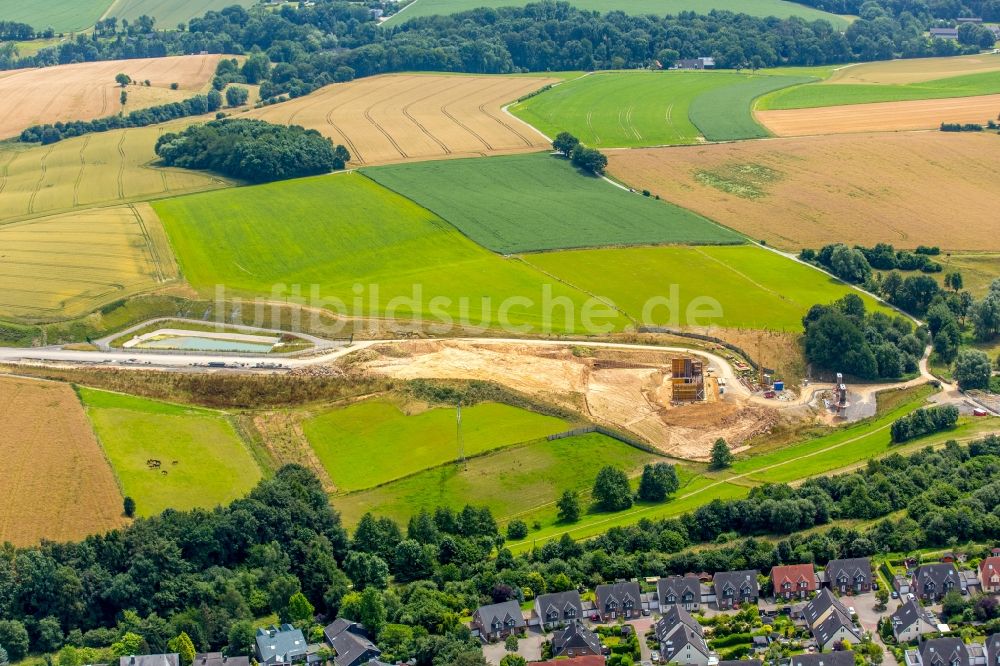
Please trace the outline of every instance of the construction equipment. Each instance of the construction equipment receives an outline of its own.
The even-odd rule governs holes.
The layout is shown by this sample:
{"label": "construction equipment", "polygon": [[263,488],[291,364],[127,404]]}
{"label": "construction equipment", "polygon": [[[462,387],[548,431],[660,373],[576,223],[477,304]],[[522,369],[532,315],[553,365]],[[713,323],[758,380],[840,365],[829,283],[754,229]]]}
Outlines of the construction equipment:
{"label": "construction equipment", "polygon": [[703,362],[686,358],[674,358],[671,363],[672,373],[672,399],[677,402],[691,402],[705,399]]}

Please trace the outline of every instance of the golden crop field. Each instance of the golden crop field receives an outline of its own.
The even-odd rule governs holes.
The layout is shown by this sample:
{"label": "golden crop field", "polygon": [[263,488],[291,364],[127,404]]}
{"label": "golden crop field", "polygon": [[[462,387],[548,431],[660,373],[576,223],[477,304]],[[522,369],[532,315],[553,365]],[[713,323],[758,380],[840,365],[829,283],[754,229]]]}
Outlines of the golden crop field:
{"label": "golden crop field", "polygon": [[18,547],[36,544],[42,539],[65,541],[81,539],[90,534],[106,531],[122,525],[122,498],[112,470],[76,395],[70,385],[9,377],[0,377],[0,428],[3,432],[4,481],[0,485],[0,542],[9,541]]}
{"label": "golden crop field", "polygon": [[946,250],[1000,251],[1000,219],[996,214],[996,203],[1000,198],[1000,181],[994,176],[1000,168],[1000,138],[993,133],[971,134],[920,132],[840,135],[694,146],[609,152],[609,172],[636,189],[648,189],[668,201],[690,209],[769,244],[793,251],[838,242],[867,245],[885,241],[902,248],[936,244]]}
{"label": "golden crop field", "polygon": [[835,84],[886,84],[895,85],[922,82],[951,77],[995,71],[1000,71],[1000,54],[979,54],[969,56],[907,59],[862,63],[839,68],[825,81],[820,85]]}
{"label": "golden crop field", "polygon": [[985,125],[988,120],[997,118],[1000,107],[1000,95],[982,95],[978,96],[893,102],[885,102],[784,110],[755,111],[755,118],[777,136],[789,137],[825,134],[905,131],[938,128],[942,122],[953,123],[976,123]]}
{"label": "golden crop field", "polygon": [[227,181],[196,171],[152,167],[148,164],[156,159],[154,149],[157,138],[164,132],[179,130],[195,120],[190,119],[169,125],[127,129],[86,135],[44,146],[21,144],[0,144],[0,223],[79,208],[210,189],[225,186]]}
{"label": "golden crop field", "polygon": [[[127,88],[129,100],[125,111],[186,99],[206,87],[213,75],[220,55],[194,55],[144,59],[82,63],[43,68],[19,70],[0,79],[0,139],[15,136],[29,126],[60,121],[87,120],[115,114],[122,110],[119,99],[120,89],[114,80],[118,73],[128,74],[136,82],[150,81],[150,87],[132,85]],[[178,83],[179,90],[170,90],[171,83]]]}
{"label": "golden crop field", "polygon": [[491,154],[522,152],[541,149],[550,145],[535,129],[501,110],[503,106],[557,79],[540,78],[420,74],[416,75],[384,75],[328,86],[305,97],[252,111],[245,115],[275,123],[295,124],[314,129],[347,147],[352,157],[352,163],[370,165],[429,158],[483,156]]}
{"label": "golden crop field", "polygon": [[18,222],[0,226],[0,318],[28,321],[41,321],[78,317],[115,300],[159,287],[178,279],[178,270],[167,239],[159,220],[148,203],[94,209]]}

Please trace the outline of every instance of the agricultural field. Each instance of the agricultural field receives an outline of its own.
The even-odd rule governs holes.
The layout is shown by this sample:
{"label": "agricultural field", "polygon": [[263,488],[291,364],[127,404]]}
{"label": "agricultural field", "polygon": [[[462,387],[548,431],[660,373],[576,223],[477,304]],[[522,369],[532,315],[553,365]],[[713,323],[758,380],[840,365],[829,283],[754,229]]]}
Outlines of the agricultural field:
{"label": "agricultural field", "polygon": [[92,28],[94,24],[111,4],[111,0],[48,0],[32,2],[25,2],[21,0],[0,0],[0,15],[5,20],[27,23],[37,30],[43,30],[50,26],[57,32],[69,32],[80,31]]}
{"label": "agricultural field", "polygon": [[[117,73],[125,73],[138,83],[150,79],[151,86],[128,85],[128,102],[124,108],[125,112],[156,105],[183,100],[206,88],[213,75],[220,55],[194,55],[144,59],[81,63],[36,69],[18,70],[0,79],[0,138],[14,137],[29,126],[60,121],[87,120],[116,114],[123,110],[119,98],[121,89],[115,81]],[[178,83],[179,90],[170,90],[171,83]],[[0,10],[0,16],[10,18]]]}
{"label": "agricultural field", "polygon": [[461,232],[484,247],[503,254],[590,246],[671,243],[724,244],[744,242],[740,236],[698,215],[664,202],[634,194],[604,180],[582,175],[564,159],[546,153],[491,158],[431,162],[365,169],[365,175],[425,207],[456,226]]}
{"label": "agricultural field", "polygon": [[[745,245],[732,247],[656,247],[621,249],[600,249],[527,255],[524,260],[567,284],[599,295],[610,300],[641,325],[698,328],[743,328],[801,332],[801,319],[813,304],[833,301],[852,291],[849,287],[817,270],[756,246]],[[870,309],[878,306],[869,297],[863,296]]]}
{"label": "agricultural field", "polygon": [[[329,309],[359,316],[379,315],[407,321],[422,320],[451,329],[451,323],[488,327],[503,323],[545,331],[565,324],[550,321],[542,308],[543,285],[552,281],[516,260],[502,258],[474,244],[441,218],[358,173],[344,173],[156,201],[153,206],[165,224],[186,280],[204,296],[215,294],[216,285],[225,285],[231,295],[285,298],[292,286],[300,286],[302,295]],[[551,298],[566,297],[577,306],[587,296],[562,285],[550,284]]]}
{"label": "agricultural field", "polygon": [[826,77],[829,84],[880,84],[891,85],[916,83],[980,73],[1000,71],[1000,57],[996,54],[977,54],[977,55],[931,58],[903,59],[853,64],[836,68]]}
{"label": "agricultural field", "polygon": [[147,199],[166,195],[214,189],[228,185],[228,181],[204,172],[150,166],[156,158],[154,149],[157,138],[164,132],[179,131],[195,120],[187,120],[165,125],[117,130],[67,139],[47,146],[17,143],[0,145],[0,223],[82,208]]}
{"label": "agricultural field", "polygon": [[562,131],[568,131],[592,147],[633,147],[697,143],[703,136],[710,140],[729,140],[767,136],[767,132],[751,116],[751,103],[758,95],[811,80],[815,77],[755,75],[718,71],[675,71],[659,72],[638,71],[598,73],[577,78],[512,106],[510,111],[551,138]]}
{"label": "agricultural field", "polygon": [[78,540],[90,534],[107,531],[123,524],[121,495],[111,468],[96,439],[77,396],[70,385],[0,376],[0,425],[3,431],[4,480],[0,485],[0,543],[8,541],[17,546],[29,546],[45,539],[60,541]]}
{"label": "agricultural field", "polygon": [[[458,455],[456,408],[435,408],[412,414],[404,413],[399,406],[386,401],[376,400],[328,411],[303,422],[303,432],[341,494],[375,486],[456,460]],[[463,455],[471,457],[493,450],[536,439],[567,430],[570,426],[562,420],[499,403],[485,403],[462,408]]]}
{"label": "agricultural field", "polygon": [[[622,11],[637,15],[653,14],[658,15],[676,14],[683,11],[691,11],[703,14],[713,9],[733,11],[758,16],[776,16],[782,18],[798,16],[808,20],[828,20],[838,29],[846,29],[849,18],[821,11],[793,2],[781,0],[572,0],[570,4],[584,10],[601,12]],[[494,8],[525,5],[527,0],[415,0],[402,11],[387,20],[386,25],[397,25],[416,17],[450,14],[482,7]]]}
{"label": "agricultural field", "polygon": [[543,440],[469,459],[465,464],[446,464],[372,489],[333,498],[332,503],[341,514],[346,525],[354,526],[365,512],[390,517],[405,524],[409,517],[424,509],[432,510],[440,505],[461,508],[464,504],[487,505],[498,519],[509,519],[525,511],[553,503],[565,489],[589,490],[601,466],[612,464],[626,470],[633,476],[640,474],[642,465],[662,459],[596,433],[550,441]]}
{"label": "agricultural field", "polygon": [[158,29],[173,29],[180,23],[185,23],[192,18],[203,16],[207,11],[218,11],[230,6],[237,5],[248,8],[256,4],[256,0],[114,0],[107,12],[107,16],[126,20],[132,22],[144,14],[154,18]]}
{"label": "agricultural field", "polygon": [[262,477],[260,469],[224,414],[217,412],[91,389],[80,388],[80,394],[98,437],[115,471],[125,495],[135,498],[138,516],[152,516],[168,508],[183,510],[199,507],[209,508],[229,502],[246,494]]}
{"label": "agricultural field", "polygon": [[[1000,226],[994,212],[1000,189],[992,175],[1000,168],[999,138],[993,134],[929,133],[844,135],[609,153],[609,172],[636,188],[647,188],[667,200],[793,253],[835,242],[867,245],[885,241],[903,249],[932,244],[951,251],[1000,251]],[[961,216],[955,215],[955,201],[961,201]]]}
{"label": "agricultural field", "polygon": [[489,154],[532,151],[549,145],[537,131],[500,110],[502,106],[557,80],[553,78],[414,74],[377,76],[328,86],[305,97],[251,111],[243,117],[259,118],[273,123],[296,124],[316,130],[347,147],[352,157],[352,164],[367,165],[435,158],[481,156]]}
{"label": "agricultural field", "polygon": [[161,224],[147,203],[109,208],[101,208],[8,224],[0,226],[0,295],[0,317],[18,320],[40,321],[78,317],[113,301],[169,284],[178,278],[177,268]]}
{"label": "agricultural field", "polygon": [[1000,105],[1000,95],[981,95],[981,96],[850,105],[786,110],[756,111],[756,119],[777,136],[788,137],[846,133],[889,132],[936,129],[943,123],[973,123],[985,125],[987,121],[997,118]]}

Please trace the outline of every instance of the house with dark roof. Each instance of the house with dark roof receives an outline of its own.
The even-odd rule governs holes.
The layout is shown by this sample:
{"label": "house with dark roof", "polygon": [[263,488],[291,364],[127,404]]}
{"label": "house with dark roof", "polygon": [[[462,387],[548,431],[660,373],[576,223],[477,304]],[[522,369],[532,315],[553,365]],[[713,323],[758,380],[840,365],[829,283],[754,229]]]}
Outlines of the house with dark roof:
{"label": "house with dark roof", "polygon": [[940,638],[921,640],[917,650],[921,666],[970,666],[970,657],[968,649],[961,639],[953,637]]}
{"label": "house with dark roof", "polygon": [[1000,666],[1000,633],[991,636],[986,639],[985,644],[987,666]]}
{"label": "house with dark roof", "polygon": [[249,666],[250,662],[249,657],[245,656],[235,656],[229,657],[224,655],[220,652],[202,653],[196,654],[191,666]]}
{"label": "house with dark roof", "polygon": [[119,658],[119,666],[180,666],[179,654],[175,653],[167,654],[135,655],[123,656]]}
{"label": "house with dark roof", "polygon": [[844,642],[855,644],[861,641],[862,631],[856,627],[850,612],[833,594],[830,590],[824,588],[804,608],[802,612],[820,650],[824,651],[833,649]]}
{"label": "house with dark roof", "polygon": [[741,571],[725,572],[716,573],[713,579],[713,587],[716,597],[716,603],[720,609],[730,609],[750,604],[756,605],[759,597],[759,585],[757,580],[758,572],[754,570],[745,570]]}
{"label": "house with dark roof", "polygon": [[632,582],[624,582],[620,583],[599,585],[595,591],[595,605],[597,614],[602,622],[606,622],[619,618],[632,619],[640,616],[642,609],[641,593],[638,583]]}
{"label": "house with dark roof", "polygon": [[533,609],[544,629],[584,619],[581,599],[579,594],[575,589],[571,591],[543,594],[536,597]]}
{"label": "house with dark roof", "polygon": [[664,611],[661,619],[656,622],[653,628],[661,649],[661,662],[688,666],[707,666],[711,657],[711,653],[705,640],[703,630],[698,622],[685,610],[677,605],[668,605]]}
{"label": "house with dark roof", "polygon": [[950,563],[924,564],[915,570],[910,591],[919,597],[926,600],[941,600],[950,590],[961,590],[961,579],[954,565]]}
{"label": "house with dark roof", "polygon": [[979,567],[979,579],[982,587],[982,591],[986,593],[996,593],[1000,592],[1000,556],[991,556],[982,560]]}
{"label": "house with dark roof", "polygon": [[835,651],[827,653],[816,653],[796,655],[792,656],[789,660],[788,666],[853,666],[855,662],[854,659],[854,653],[850,651]]}
{"label": "house with dark roof", "polygon": [[913,599],[909,599],[900,605],[890,616],[890,622],[895,640],[899,643],[906,643],[915,641],[925,635],[937,631],[937,622],[933,615],[921,606]]}
{"label": "house with dark roof", "polygon": [[833,560],[828,563],[825,571],[826,575],[826,583],[830,588],[841,594],[858,594],[871,591],[871,586],[873,579],[870,558],[850,558]]}
{"label": "house with dark roof", "polygon": [[264,666],[272,666],[276,664],[288,664],[305,661],[307,656],[307,643],[301,631],[288,624],[283,624],[280,628],[273,626],[256,630],[255,649],[257,661]]}
{"label": "house with dark roof", "polygon": [[775,566],[771,572],[771,581],[775,598],[779,598],[788,600],[796,598],[804,599],[817,590],[817,578],[812,564]]}
{"label": "house with dark roof", "polygon": [[675,576],[662,578],[657,581],[657,597],[660,610],[669,605],[679,605],[689,611],[697,610],[701,603],[701,583],[698,577],[693,575],[683,576]]}
{"label": "house with dark roof", "polygon": [[690,70],[694,70],[715,69],[715,59],[712,57],[697,57],[699,58],[683,59],[679,59],[675,64],[675,69]]}
{"label": "house with dark roof", "polygon": [[602,656],[583,656],[566,659],[554,659],[546,661],[533,663],[532,666],[604,666],[606,659]]}
{"label": "house with dark roof", "polygon": [[930,36],[935,39],[958,39],[958,32],[957,28],[931,28],[929,32]]}
{"label": "house with dark roof", "polygon": [[718,663],[718,666],[761,666],[761,662],[758,660],[723,660]]}
{"label": "house with dark roof", "polygon": [[337,666],[359,666],[367,664],[381,656],[381,650],[371,641],[362,624],[339,618],[324,628],[324,637],[329,646],[335,651],[334,664]]}
{"label": "house with dark roof", "polygon": [[602,644],[599,636],[585,627],[580,621],[571,621],[564,629],[555,633],[552,639],[552,658],[597,655],[602,655]]}
{"label": "house with dark roof", "polygon": [[480,637],[487,641],[495,641],[524,630],[527,626],[517,601],[512,600],[505,602],[483,606],[474,613],[471,625],[473,630],[478,630]]}

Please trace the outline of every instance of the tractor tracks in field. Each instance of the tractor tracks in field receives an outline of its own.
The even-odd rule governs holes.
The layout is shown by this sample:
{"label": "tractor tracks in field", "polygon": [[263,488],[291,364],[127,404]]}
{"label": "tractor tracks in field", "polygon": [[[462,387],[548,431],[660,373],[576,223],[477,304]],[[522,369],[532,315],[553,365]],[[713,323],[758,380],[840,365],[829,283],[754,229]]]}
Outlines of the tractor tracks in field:
{"label": "tractor tracks in field", "polygon": [[10,157],[0,167],[0,194],[2,194],[6,187],[8,179],[9,170],[14,161],[17,157],[18,153],[12,151],[9,153]]}
{"label": "tractor tracks in field", "polygon": [[56,144],[52,143],[39,162],[39,170],[40,172],[38,180],[30,196],[28,203],[28,214],[35,214],[35,204],[37,196],[41,189],[47,175],[47,162],[54,149]]}
{"label": "tractor tracks in field", "polygon": [[84,154],[89,144],[92,135],[88,133],[85,137],[79,152],[80,168],[75,179],[73,189],[73,206],[75,207],[79,206],[79,200],[80,188],[86,167],[86,160]]}
{"label": "tractor tracks in field", "polygon": [[401,110],[404,116],[408,119],[425,135],[440,147],[445,155],[451,155],[453,151],[442,141],[433,134],[410,113],[410,108],[416,104],[436,96],[445,94],[461,86],[461,82],[442,91],[434,91],[423,97],[414,100],[403,106]]}
{"label": "tractor tracks in field", "polygon": [[153,241],[148,231],[143,217],[134,204],[129,204],[130,211],[133,216],[145,243],[152,264],[155,272],[155,278],[157,282],[162,283],[168,281],[163,269],[163,259],[160,255],[156,245]]}
{"label": "tractor tracks in field", "polygon": [[116,147],[120,160],[117,178],[118,197],[121,199],[125,199],[124,190],[124,174],[126,162],[126,156],[123,146],[126,136],[127,130],[123,130],[121,137],[117,143]]}

